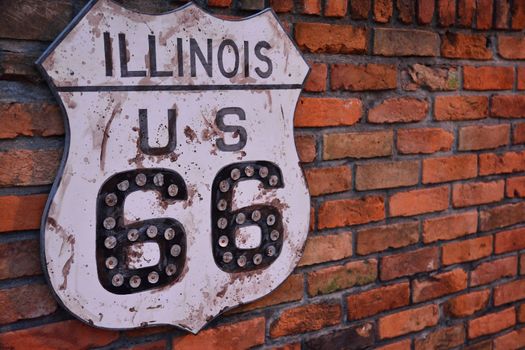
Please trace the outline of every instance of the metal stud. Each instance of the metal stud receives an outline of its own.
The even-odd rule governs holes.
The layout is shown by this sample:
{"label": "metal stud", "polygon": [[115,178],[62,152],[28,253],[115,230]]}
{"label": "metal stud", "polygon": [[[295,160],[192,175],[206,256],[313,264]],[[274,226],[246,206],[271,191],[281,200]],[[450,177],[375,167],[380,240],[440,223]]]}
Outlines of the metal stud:
{"label": "metal stud", "polygon": [[137,240],[139,236],[139,233],[137,229],[131,229],[130,231],[129,229],[127,236],[128,240],[133,242]]}
{"label": "metal stud", "polygon": [[151,225],[147,227],[146,233],[149,238],[153,238],[157,236],[158,232],[157,226]]}
{"label": "metal stud", "polygon": [[236,223],[240,225],[244,223],[246,219],[246,217],[244,213],[239,213],[238,215],[237,213],[236,219]]}
{"label": "metal stud", "polygon": [[269,246],[266,250],[266,255],[270,257],[274,256],[276,252],[276,248],[273,246]]}
{"label": "metal stud", "polygon": [[266,222],[267,222],[267,225],[271,226],[275,224],[276,219],[274,215],[273,214],[269,214],[271,215],[268,215]]}
{"label": "metal stud", "polygon": [[171,276],[175,274],[177,270],[177,269],[176,265],[172,264],[168,264],[165,269],[165,272],[167,276]]}
{"label": "metal stud", "polygon": [[168,186],[168,192],[169,196],[174,197],[178,194],[178,190],[179,190],[177,185],[173,184],[172,184]]}
{"label": "metal stud", "polygon": [[178,257],[180,254],[182,250],[181,246],[176,244],[172,246],[170,250],[170,254],[174,257]]}
{"label": "metal stud", "polygon": [[167,240],[172,240],[175,236],[175,230],[172,228],[167,228],[164,232],[164,238]]}
{"label": "metal stud", "polygon": [[156,186],[160,186],[159,187],[164,185],[164,175],[161,173],[157,173],[154,177],[153,181]]}
{"label": "metal stud", "polygon": [[118,262],[117,258],[112,256],[106,259],[105,264],[108,269],[113,269],[117,266]]}
{"label": "metal stud", "polygon": [[275,230],[272,230],[270,234],[270,238],[272,241],[276,241],[279,237],[280,235],[279,231]]}
{"label": "metal stud", "polygon": [[231,171],[230,175],[233,181],[234,180],[238,180],[240,177],[241,173],[239,169],[235,168]]}
{"label": "metal stud", "polygon": [[226,210],[227,206],[227,201],[223,199],[219,200],[217,204],[217,208],[219,211],[223,211]]}
{"label": "metal stud", "polygon": [[221,229],[225,229],[227,226],[228,222],[226,218],[222,217],[220,218],[219,218],[217,222],[217,226]]}
{"label": "metal stud", "polygon": [[261,217],[261,214],[259,210],[254,210],[251,215],[252,220],[255,221],[259,221]]}
{"label": "metal stud", "polygon": [[226,180],[224,180],[219,183],[219,188],[222,193],[226,192],[230,189],[230,185],[228,181]]}
{"label": "metal stud", "polygon": [[112,249],[116,246],[117,242],[117,239],[113,236],[109,236],[105,239],[104,244],[107,249]]}
{"label": "metal stud", "polygon": [[112,217],[108,217],[104,219],[103,224],[104,228],[108,230],[110,230],[112,229],[116,226],[116,222],[114,218]]}
{"label": "metal stud", "polygon": [[146,174],[140,173],[136,175],[135,179],[135,183],[139,186],[144,186],[146,184],[147,180]]}
{"label": "metal stud", "polygon": [[247,259],[245,255],[241,255],[237,260],[237,265],[241,267],[244,267],[246,265],[247,261]]}
{"label": "metal stud", "polygon": [[111,207],[115,206],[117,203],[118,199],[115,193],[110,193],[106,195],[105,200],[106,205],[110,206]]}
{"label": "metal stud", "polygon": [[135,275],[131,277],[129,283],[132,288],[136,288],[140,286],[141,282],[141,278],[139,276]]}
{"label": "metal stud", "polygon": [[269,180],[269,184],[272,186],[276,186],[278,184],[279,180],[277,176],[276,175],[272,175]]}
{"label": "metal stud", "polygon": [[157,283],[159,279],[159,274],[155,271],[153,271],[149,273],[147,278],[149,283],[153,284]]}
{"label": "metal stud", "polygon": [[226,263],[230,263],[233,259],[233,254],[231,252],[227,252],[223,254],[223,262]]}
{"label": "metal stud", "polygon": [[247,166],[244,171],[247,176],[249,177],[253,176],[255,171],[254,170],[253,166]]}
{"label": "metal stud", "polygon": [[261,264],[262,260],[262,255],[260,254],[255,254],[253,257],[253,262],[256,266],[257,265]]}
{"label": "metal stud", "polygon": [[268,175],[269,171],[267,167],[261,167],[259,170],[259,174],[261,178],[266,178]]}
{"label": "metal stud", "polygon": [[226,247],[228,245],[229,241],[229,240],[228,236],[224,235],[220,237],[219,238],[218,243],[220,247]]}
{"label": "metal stud", "polygon": [[116,287],[118,287],[122,286],[124,282],[124,278],[122,274],[115,274],[112,278],[112,285]]}
{"label": "metal stud", "polygon": [[128,180],[124,180],[117,184],[117,189],[121,191],[125,191],[128,190],[129,186],[129,182]]}

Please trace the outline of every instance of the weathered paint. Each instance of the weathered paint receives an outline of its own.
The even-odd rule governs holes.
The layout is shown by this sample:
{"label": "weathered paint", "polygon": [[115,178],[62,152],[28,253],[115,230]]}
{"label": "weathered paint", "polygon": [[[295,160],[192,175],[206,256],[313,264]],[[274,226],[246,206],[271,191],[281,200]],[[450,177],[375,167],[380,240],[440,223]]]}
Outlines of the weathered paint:
{"label": "weathered paint", "polygon": [[[300,258],[308,230],[310,201],[293,139],[293,114],[308,67],[270,9],[239,22],[215,18],[192,3],[176,11],[156,16],[132,12],[108,0],[91,2],[39,60],[40,67],[61,103],[69,124],[68,149],[43,218],[42,233],[44,263],[49,282],[61,303],[78,318],[97,327],[126,329],[161,324],[171,324],[195,333],[221,312],[263,297],[281,284],[292,271]],[[172,281],[159,287],[151,285],[139,292],[130,287],[131,280],[125,280],[122,295],[101,285],[105,273],[112,275],[112,261],[97,260],[97,253],[114,245],[99,239],[114,235],[112,221],[102,222],[103,216],[116,208],[123,192],[111,183],[113,176],[149,175],[131,184],[134,191],[125,198],[121,216],[116,216],[117,227],[147,227],[140,223],[145,221],[170,225],[178,222],[183,229],[178,258],[182,268]],[[281,242],[271,259],[260,265],[252,250],[262,243],[255,225],[238,227],[229,245],[245,248],[250,261],[244,269],[237,264],[234,273],[218,266],[211,245],[225,245],[211,238],[218,222],[212,222],[218,203],[212,203],[214,180],[221,170],[238,163],[242,182],[230,181],[228,210],[232,212],[250,206],[259,208],[267,227],[280,225],[281,232],[266,243]],[[250,42],[248,78],[240,59],[238,74],[230,78],[218,73],[217,47],[225,38],[237,43],[241,59],[244,41]],[[151,241],[133,245],[123,235],[116,245],[126,244],[127,258],[119,266],[139,272],[156,264],[160,253],[159,246]],[[197,61],[195,78],[189,73],[189,38],[194,38],[206,57],[207,39],[212,39],[213,51],[212,78]],[[122,77],[118,35],[123,33],[128,71],[146,71],[143,77]],[[182,178],[176,197],[166,183],[152,176],[159,172],[176,173]],[[156,70],[175,72],[170,76],[152,76],[148,34],[155,36]],[[228,107],[223,124],[241,127],[232,133],[217,124],[217,113]],[[185,72],[179,77],[177,37],[182,39]],[[258,177],[266,163],[271,171],[261,182],[249,178],[254,166]],[[235,67],[231,47],[223,60],[227,73]],[[238,144],[243,137],[241,129],[245,130],[246,144],[226,151],[224,145]],[[271,61],[272,73],[264,78],[268,66],[260,58],[261,52]],[[254,44],[265,40],[270,47],[255,53]],[[217,201],[222,194],[219,179],[215,183]],[[120,197],[104,197],[108,186]],[[244,120],[233,111],[244,111]],[[175,137],[174,150],[167,143]]]}

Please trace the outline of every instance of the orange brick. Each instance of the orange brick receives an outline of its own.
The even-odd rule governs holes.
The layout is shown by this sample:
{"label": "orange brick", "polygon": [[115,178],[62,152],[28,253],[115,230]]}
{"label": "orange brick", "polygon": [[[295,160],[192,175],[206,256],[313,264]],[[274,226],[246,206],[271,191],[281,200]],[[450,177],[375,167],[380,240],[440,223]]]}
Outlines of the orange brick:
{"label": "orange brick", "polygon": [[0,307],[3,311],[0,314],[0,325],[16,322],[16,321],[30,319],[51,314],[57,310],[57,304],[47,285],[21,285],[23,286],[14,287],[0,290]]}
{"label": "orange brick", "polygon": [[417,5],[418,11],[417,16],[419,24],[428,24],[431,22],[434,15],[435,6],[435,2],[433,1],[421,0],[417,0],[418,7]]}
{"label": "orange brick", "polygon": [[516,323],[516,314],[514,308],[509,308],[502,311],[497,312],[489,314],[483,316],[469,321],[468,324],[468,338],[471,339],[486,335],[493,334],[510,327]]}
{"label": "orange brick", "polygon": [[381,265],[380,276],[381,280],[389,280],[405,276],[409,276],[421,272],[429,272],[437,269],[439,265],[439,260],[438,256],[439,250],[437,247],[428,247],[417,250],[386,256],[381,259]]}
{"label": "orange brick", "polygon": [[345,232],[336,234],[323,236],[312,236],[308,238],[306,244],[303,256],[299,262],[299,266],[304,266],[343,259],[351,256],[353,251],[352,244],[352,232]]}
{"label": "orange brick", "polygon": [[2,127],[0,131],[0,139],[7,138],[14,138],[18,136],[56,136],[64,134],[64,128],[62,118],[58,105],[46,103],[0,103],[0,119],[2,122]]}
{"label": "orange brick", "polygon": [[[274,10],[275,12],[280,13],[285,13],[293,11],[293,0],[270,0],[270,5]],[[227,2],[231,2],[231,0],[226,0]]]}
{"label": "orange brick", "polygon": [[302,0],[300,1],[301,5],[301,12],[304,14],[315,15],[319,15],[321,12],[321,0]]}
{"label": "orange brick", "polygon": [[439,121],[466,120],[482,119],[488,117],[488,97],[484,96],[437,96],[435,99],[434,118]]}
{"label": "orange brick", "polygon": [[323,138],[324,147],[323,154],[323,160],[329,160],[351,157],[349,158],[368,158],[384,156],[388,156],[392,154],[393,135],[392,129],[387,131],[369,132],[339,133],[333,133],[325,134]]}
{"label": "orange brick", "polygon": [[516,197],[520,198],[525,197],[525,176],[518,176],[520,177],[516,177],[508,178],[506,180],[506,196],[510,198],[514,198]]}
{"label": "orange brick", "polygon": [[232,0],[208,0],[208,5],[214,7],[227,7],[231,6]]}
{"label": "orange brick", "polygon": [[492,117],[503,118],[525,118],[525,96],[521,95],[497,95],[492,97],[491,114]]}
{"label": "orange brick", "polygon": [[512,2],[512,23],[511,28],[514,29],[524,29],[525,27],[525,3],[521,2]]}
{"label": "orange brick", "polygon": [[316,158],[317,151],[316,146],[316,141],[315,136],[311,135],[297,135],[295,138],[295,142],[300,161],[306,163],[314,161]]}
{"label": "orange brick", "polygon": [[[374,3],[374,9],[373,7],[374,15],[374,20],[377,22],[381,23],[385,23],[389,22],[392,16],[393,10],[393,1],[391,0],[375,0]],[[354,1],[351,2],[354,3]]]}
{"label": "orange brick", "polygon": [[392,195],[389,202],[390,206],[390,216],[409,216],[432,212],[441,211],[448,208],[450,193],[449,188],[445,186],[441,187],[437,187],[424,189],[413,190],[406,192],[400,192]]}
{"label": "orange brick", "polygon": [[380,90],[395,89],[397,86],[397,70],[395,65],[373,64],[358,65],[346,64],[334,64],[331,68],[331,90],[338,90],[360,91],[373,90]]}
{"label": "orange brick", "polygon": [[469,126],[460,128],[459,133],[459,144],[458,149],[462,151],[473,150],[493,149],[498,147],[505,146],[509,143],[510,131],[510,125],[506,124],[500,124],[502,125],[486,126]]}
{"label": "orange brick", "polygon": [[525,88],[525,67],[518,67],[517,70],[517,86],[518,90],[524,90]]}
{"label": "orange brick", "polygon": [[497,174],[501,174],[525,171],[525,152],[508,152],[500,154],[489,153],[479,154],[479,173],[481,176]]}
{"label": "orange brick", "polygon": [[476,8],[476,0],[458,0],[458,20],[460,26],[468,27],[472,27],[475,12]]}
{"label": "orange brick", "polygon": [[441,328],[431,333],[425,335],[415,340],[415,350],[426,350],[445,349],[449,349],[465,344],[465,330],[463,325],[456,325],[446,328]]}
{"label": "orange brick", "polygon": [[319,209],[318,222],[319,229],[340,227],[354,225],[362,224],[370,222],[379,221],[385,218],[384,198],[376,196],[370,196],[366,197],[353,199],[346,199],[326,201],[322,203]]}
{"label": "orange brick", "polygon": [[419,181],[419,161],[397,161],[395,162],[378,162],[358,164],[356,168],[356,189],[360,191],[376,189],[390,188],[416,185]]}
{"label": "orange brick", "polygon": [[508,226],[525,221],[525,203],[521,203],[507,204],[487,209],[480,212],[480,230],[484,231]]}
{"label": "orange brick", "polygon": [[351,169],[347,166],[343,165],[343,166],[334,167],[312,168],[306,169],[305,173],[311,197],[326,194],[346,191],[352,188],[352,174]]}
{"label": "orange brick", "polygon": [[521,279],[496,286],[494,289],[494,293],[493,300],[495,306],[499,306],[505,304],[514,302],[525,298],[525,280]]}
{"label": "orange brick", "polygon": [[482,258],[491,255],[492,251],[493,236],[485,236],[481,237],[457,242],[446,243],[442,248],[442,261],[443,265],[448,265],[481,259]]}
{"label": "orange brick", "polygon": [[438,0],[438,17],[440,25],[444,27],[448,27],[454,25],[455,21],[456,11],[456,0]]}
{"label": "orange brick", "polygon": [[55,177],[60,161],[62,154],[62,150],[9,150],[11,151],[0,152],[0,186],[15,186],[44,185],[51,184]]}
{"label": "orange brick", "polygon": [[28,276],[32,276],[42,274],[42,265],[40,259],[40,251],[39,242],[34,239],[10,241],[4,243],[0,243],[0,280]]}
{"label": "orange brick", "polygon": [[327,77],[327,71],[328,69],[326,64],[322,63],[311,63],[310,65],[311,69],[310,73],[304,86],[304,91],[315,92],[322,92],[326,91],[326,87],[327,85],[326,81]]}
{"label": "orange brick", "polygon": [[401,248],[418,242],[419,238],[418,224],[417,220],[408,222],[394,224],[370,228],[359,230],[357,233],[357,253],[361,255],[365,255],[386,250],[390,248]]}
{"label": "orange brick", "polygon": [[451,294],[463,290],[467,288],[467,273],[462,269],[456,269],[451,271],[433,275],[429,279],[423,280],[414,280],[412,287],[412,299],[414,303],[417,303],[433,299],[435,299],[444,295]]}
{"label": "orange brick", "polygon": [[410,333],[420,331],[428,327],[436,325],[439,319],[439,311],[437,305],[428,305],[422,307],[399,312],[391,315],[385,316],[379,319],[379,337],[382,339],[391,338]]}
{"label": "orange brick", "polygon": [[358,122],[362,114],[362,102],[358,99],[352,98],[348,99],[328,98],[314,98],[302,97],[299,102],[296,109],[294,125],[297,127],[318,127],[352,125]]}
{"label": "orange brick", "polygon": [[385,123],[408,122],[415,122],[423,120],[426,116],[429,108],[427,101],[415,98],[409,98],[403,97],[401,98],[390,98],[371,108],[368,115],[368,122],[373,123]]}
{"label": "orange brick", "polygon": [[514,67],[492,66],[465,66],[463,69],[463,79],[464,89],[469,90],[509,90],[513,88],[514,80]]}
{"label": "orange brick", "polygon": [[442,36],[441,51],[442,56],[448,58],[465,59],[488,60],[493,57],[492,53],[488,46],[487,37],[482,34],[469,34],[453,32],[447,32]]}
{"label": "orange brick", "polygon": [[272,322],[270,326],[270,336],[273,338],[317,330],[340,323],[342,310],[339,304],[321,303],[319,304],[311,304],[289,309],[282,311],[278,319]]}
{"label": "orange brick", "polygon": [[481,264],[471,271],[471,280],[470,282],[471,286],[476,286],[485,284],[490,283],[497,280],[502,278],[515,276],[517,273],[518,264],[518,260],[516,256],[512,256],[508,257],[486,262]]}
{"label": "orange brick", "polygon": [[43,194],[39,195],[15,196],[0,196],[0,232],[6,232],[20,230],[25,230],[38,229],[40,226],[40,222],[47,198],[47,194]]}
{"label": "orange brick", "polygon": [[476,205],[486,204],[501,201],[504,196],[504,187],[505,183],[502,179],[497,181],[454,184],[453,189],[453,195],[452,195],[454,207],[462,207]]}
{"label": "orange brick", "polygon": [[411,339],[406,339],[401,341],[400,341],[383,346],[382,346],[376,349],[378,350],[411,350]]}
{"label": "orange brick", "polygon": [[485,309],[488,304],[489,299],[490,295],[490,290],[486,289],[486,290],[477,291],[461,295],[454,298],[448,300],[444,305],[445,310],[447,315],[458,318],[467,317],[481,310]]}
{"label": "orange brick", "polygon": [[424,220],[423,225],[423,239],[426,244],[440,240],[449,240],[453,239],[474,233],[477,231],[477,225],[478,215],[476,210],[462,213],[432,218]]}
{"label": "orange brick", "polygon": [[415,5],[414,1],[406,0],[397,0],[396,2],[396,6],[398,10],[398,13],[399,19],[402,23],[409,24],[413,22],[413,20],[415,12]]}
{"label": "orange brick", "polygon": [[398,308],[408,305],[410,301],[410,290],[409,283],[402,283],[398,284],[386,286],[351,295],[347,297],[348,311],[348,320],[355,320],[367,317],[372,316],[381,312]]}
{"label": "orange brick", "polygon": [[495,250],[496,254],[498,254],[525,249],[525,228],[518,228],[516,229],[499,232],[495,234]]}
{"label": "orange brick", "polygon": [[343,17],[346,15],[347,11],[348,1],[346,0],[327,0],[325,6],[324,15],[328,17]]}
{"label": "orange brick", "polygon": [[440,128],[424,128],[422,129],[399,129],[397,133],[397,147],[400,153],[405,154],[428,154],[441,151],[449,151],[452,146],[454,138],[452,133]]}
{"label": "orange brick", "polygon": [[493,16],[493,0],[477,0],[476,15],[476,28],[484,30],[492,28]]}
{"label": "orange brick", "polygon": [[477,155],[459,155],[455,156],[434,158],[428,158],[423,160],[423,176],[422,181],[426,184],[445,182],[476,177],[477,173]]}
{"label": "orange brick", "polygon": [[513,144],[521,144],[525,143],[525,123],[517,123],[519,124],[515,124],[513,132]]}
{"label": "orange brick", "polygon": [[349,25],[341,25],[318,23],[308,23],[300,22],[295,25],[295,38],[298,45],[304,51],[315,53],[330,53],[353,54],[366,53],[368,48],[367,45],[368,33],[365,27],[356,27]]}
{"label": "orange brick", "polygon": [[493,350],[502,350],[519,349],[523,349],[525,346],[525,327],[505,334],[494,339],[494,346]]}

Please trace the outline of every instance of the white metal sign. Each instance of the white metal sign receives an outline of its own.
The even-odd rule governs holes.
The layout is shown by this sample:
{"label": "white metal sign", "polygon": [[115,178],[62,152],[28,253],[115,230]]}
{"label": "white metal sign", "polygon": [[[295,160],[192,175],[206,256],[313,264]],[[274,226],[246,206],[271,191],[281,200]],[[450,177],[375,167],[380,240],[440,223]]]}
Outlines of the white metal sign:
{"label": "white metal sign", "polygon": [[66,113],[69,130],[63,164],[43,218],[42,245],[45,267],[50,284],[62,304],[78,318],[98,327],[123,329],[159,324],[172,324],[195,333],[221,312],[264,296],[281,284],[297,265],[307,235],[310,202],[293,139],[293,114],[308,67],[270,9],[240,21],[220,20],[192,4],[162,15],[149,15],[130,11],[109,0],[98,0],[90,3],[37,62]]}

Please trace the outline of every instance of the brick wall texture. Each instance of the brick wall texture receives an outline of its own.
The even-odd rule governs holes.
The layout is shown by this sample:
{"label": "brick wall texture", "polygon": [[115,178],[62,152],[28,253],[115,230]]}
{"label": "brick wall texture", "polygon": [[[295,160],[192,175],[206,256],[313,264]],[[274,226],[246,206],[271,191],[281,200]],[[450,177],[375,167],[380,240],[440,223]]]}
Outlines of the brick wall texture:
{"label": "brick wall texture", "polygon": [[[311,227],[303,259],[287,281],[267,297],[220,316],[195,337],[169,326],[129,331],[99,330],[77,321],[57,304],[44,280],[39,255],[39,228],[42,211],[62,153],[65,131],[58,106],[32,63],[82,7],[85,0],[0,0],[0,349],[377,349],[387,350],[417,349],[522,349],[525,343],[525,0],[206,0],[198,2],[217,15],[245,17],[271,5],[313,68],[295,114],[296,142],[312,198]],[[125,6],[146,12],[161,12],[181,6],[181,1],[123,1]]]}

